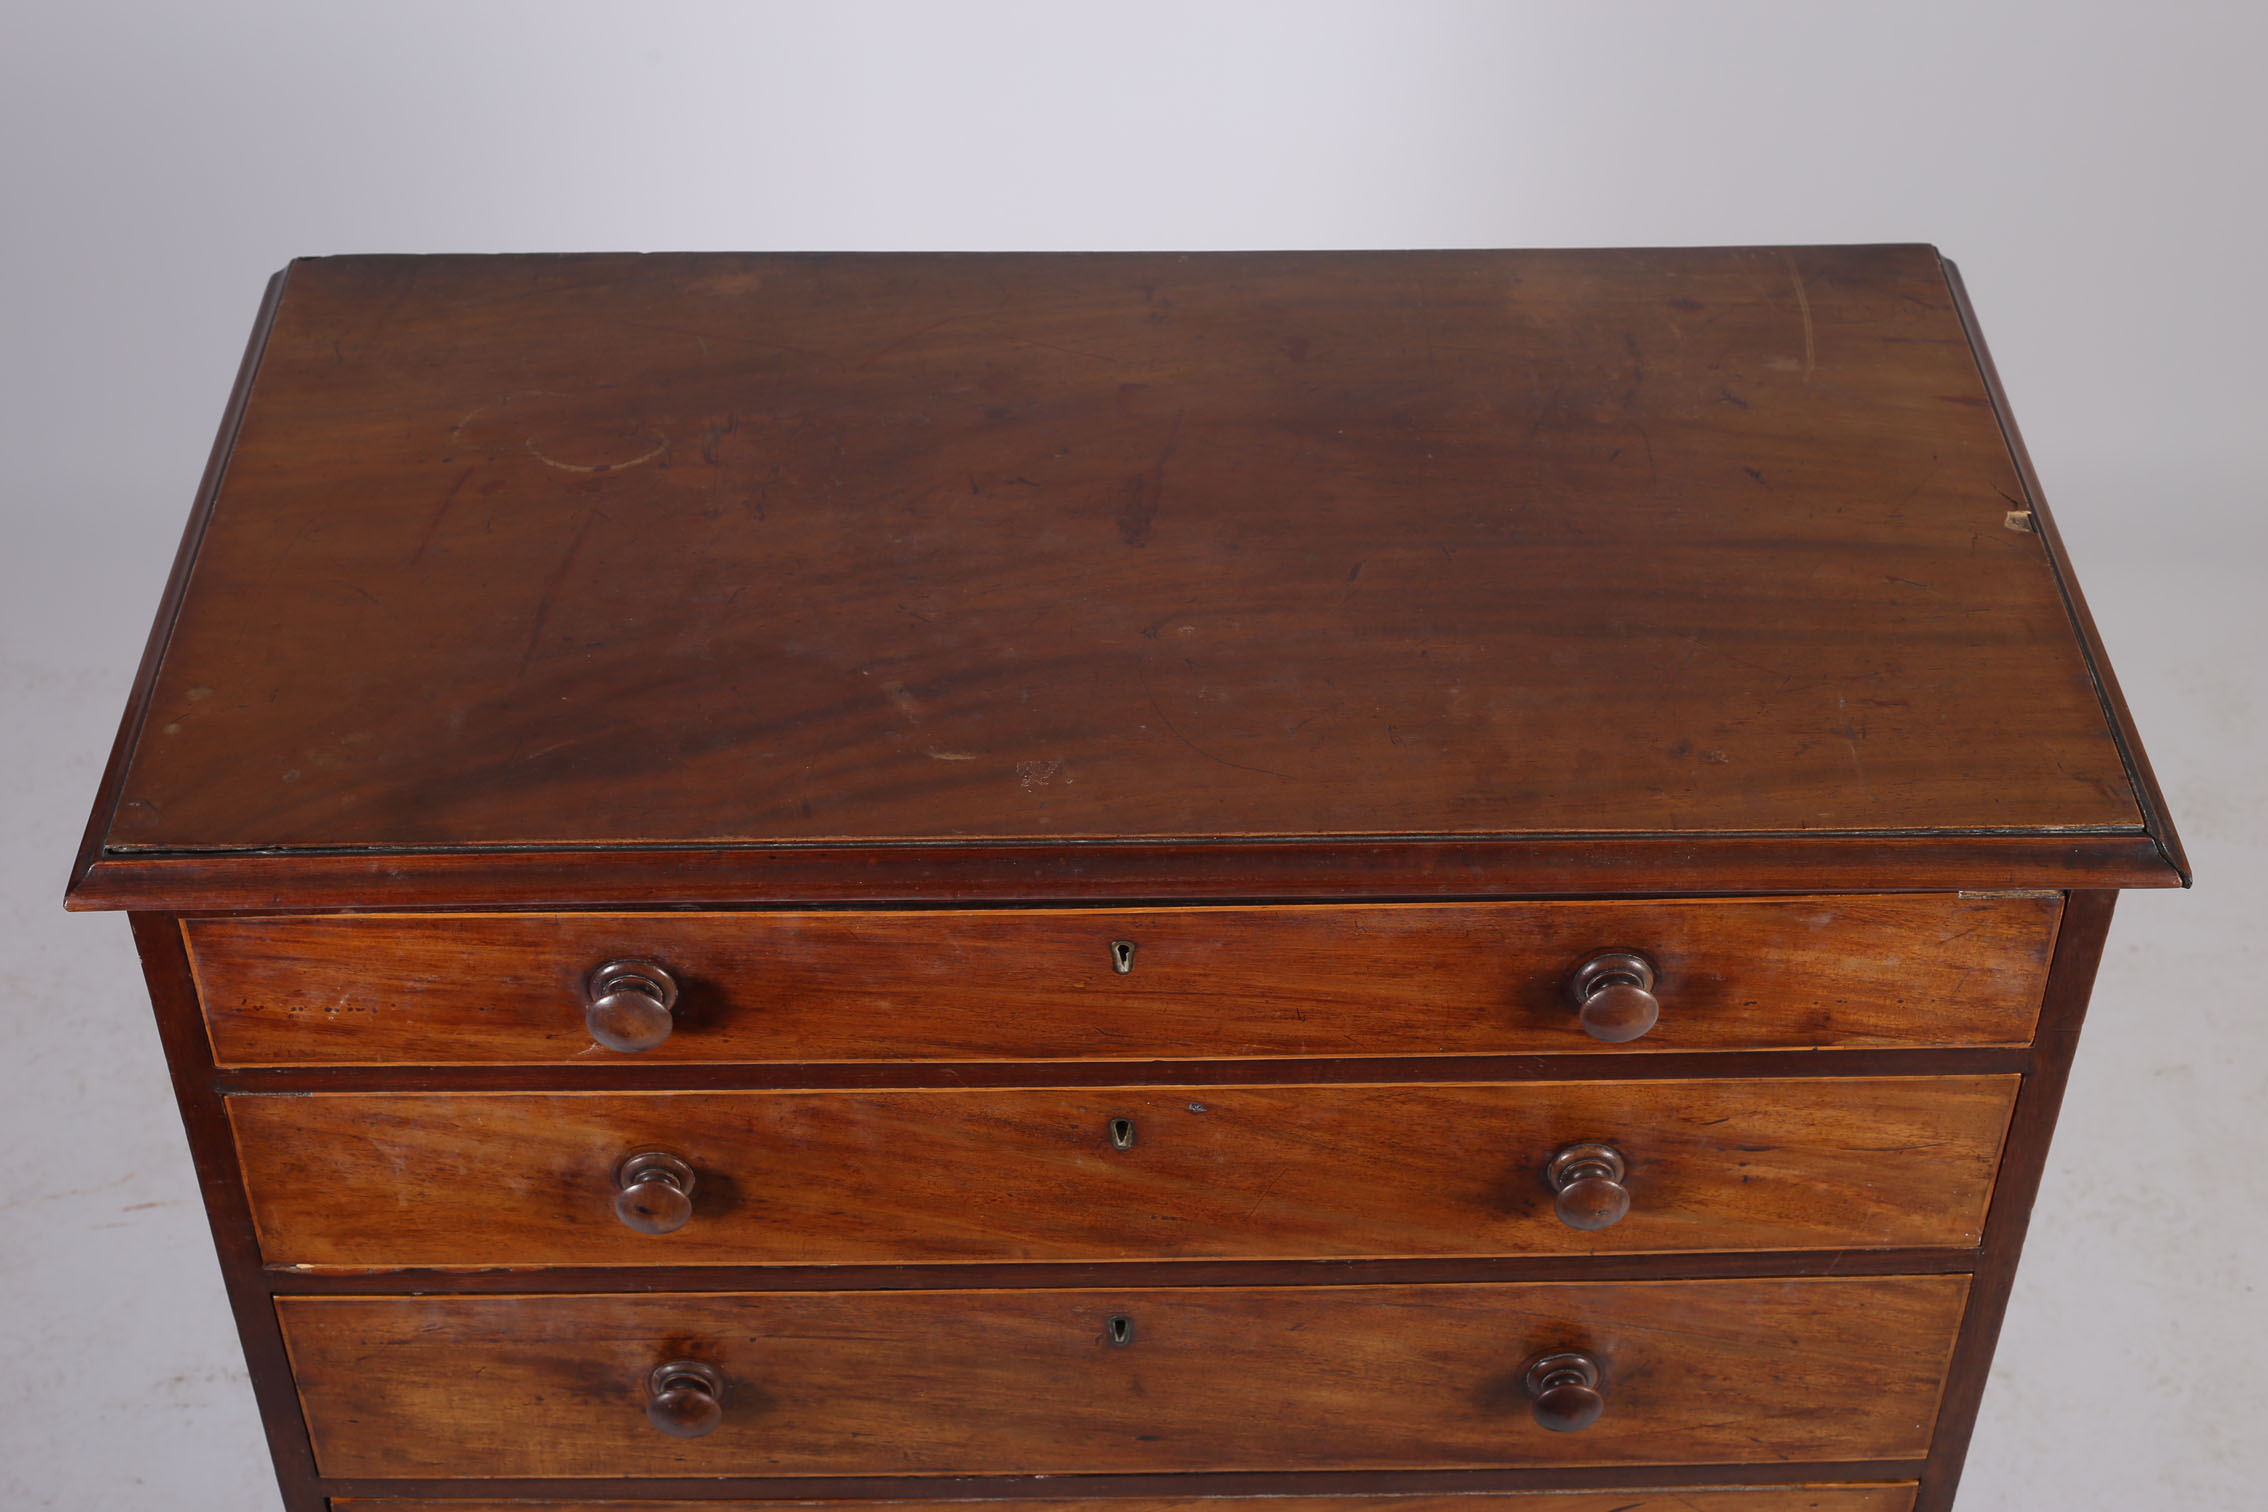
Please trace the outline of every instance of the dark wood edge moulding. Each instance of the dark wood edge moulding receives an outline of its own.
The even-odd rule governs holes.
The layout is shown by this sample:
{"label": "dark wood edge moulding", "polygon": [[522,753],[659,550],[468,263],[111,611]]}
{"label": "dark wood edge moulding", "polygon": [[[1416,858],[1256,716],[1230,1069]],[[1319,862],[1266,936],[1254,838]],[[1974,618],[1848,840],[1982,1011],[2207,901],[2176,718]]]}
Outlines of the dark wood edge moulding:
{"label": "dark wood edge moulding", "polygon": [[[1009,1487],[953,1479],[936,1487],[914,1487],[883,1498],[867,1498],[837,1482],[795,1489],[776,1496],[748,1496],[743,1482],[721,1489],[707,1483],[668,1483],[695,1486],[696,1492],[626,1498],[585,1495],[582,1483],[546,1483],[542,1480],[497,1480],[508,1492],[490,1492],[487,1482],[440,1499],[402,1495],[393,1479],[374,1484],[377,1492],[333,1492],[332,1512],[446,1512],[459,1505],[494,1512],[501,1507],[524,1507],[525,1512],[558,1512],[561,1507],[626,1512],[657,1505],[673,1512],[686,1503],[730,1503],[730,1507],[757,1507],[769,1502],[780,1512],[795,1504],[856,1498],[883,1506],[963,1500],[975,1512],[991,1501],[1078,1501],[1099,1491],[1076,1476],[1065,1476],[1073,1485],[1058,1488],[1055,1479]],[[1914,1466],[1900,1462],[1840,1462],[1810,1465],[1808,1476],[1768,1483],[1755,1476],[1700,1485],[1690,1478],[1638,1486],[1632,1472],[1584,1487],[1545,1487],[1549,1493],[1571,1488],[1597,1496],[1690,1492],[1913,1492]],[[1351,1493],[1334,1486],[1324,1492],[1230,1489],[1212,1496],[1351,1496],[1355,1498],[1423,1498],[1533,1492],[1533,1487],[1460,1484],[1438,1489],[1365,1489]],[[1854,1472],[1877,1468],[1881,1475],[1849,1480],[1828,1476],[1827,1470]],[[1179,1499],[1192,1493],[1144,1486],[1140,1495]],[[544,1496],[541,1501],[523,1501],[530,1496]]]}
{"label": "dark wood edge moulding", "polygon": [[1152,1060],[929,1062],[719,1062],[645,1066],[572,1060],[542,1064],[442,1066],[396,1065],[221,1066],[214,1072],[221,1095],[291,1095],[381,1088],[389,1093],[761,1091],[1305,1085],[1707,1080],[1880,1076],[1999,1076],[2029,1069],[2031,1052],[2024,1046],[1898,1047],[1858,1049],[1798,1049],[1513,1055]]}
{"label": "dark wood edge moulding", "polygon": [[2191,868],[2080,586],[2071,569],[2068,555],[1956,264],[1939,256],[1947,283],[2000,427],[2069,616],[2080,639],[2083,654],[2149,835],[2184,888],[2192,884]]}
{"label": "dark wood edge moulding", "polygon": [[2141,827],[2077,831],[1344,837],[740,845],[473,847],[425,850],[151,852],[104,845],[206,522],[214,507],[290,269],[271,279],[162,601],[65,898],[72,910],[330,910],[432,906],[547,908],[642,903],[797,905],[839,903],[1166,901],[1849,890],[2186,887],[2190,871],[2098,639],[1953,264],[1940,259],[2145,821]]}
{"label": "dark wood edge moulding", "polygon": [[298,855],[286,853],[100,857],[68,896],[70,908],[235,912],[443,909],[573,909],[612,906],[867,906],[1031,904],[1433,900],[1555,896],[1745,895],[1783,893],[2127,888],[2182,886],[2156,841],[2139,829],[2100,835],[1636,837],[1475,841],[1220,842],[858,847],[638,848]]}
{"label": "dark wood edge moulding", "polygon": [[1303,1287],[1674,1280],[1839,1278],[1969,1274],[1980,1264],[1979,1249],[1936,1249],[1672,1252],[1491,1258],[1347,1260],[1142,1261],[873,1265],[490,1268],[483,1270],[405,1269],[355,1271],[267,1266],[265,1284],[274,1296],[482,1295],[697,1293],[790,1291],[1055,1290],[1255,1286]]}
{"label": "dark wood edge moulding", "polygon": [[214,508],[289,275],[288,267],[269,278],[148,636],[75,862],[66,907],[123,906],[79,903],[77,895],[104,854],[104,844],[122,794],[127,768],[140,737],[156,681],[209,519]]}
{"label": "dark wood edge moulding", "polygon": [[[1919,1461],[1864,1461],[1506,1470],[1179,1473],[1151,1475],[1065,1475],[1026,1477],[931,1476],[900,1479],[863,1478],[482,1480],[478,1481],[340,1479],[325,1483],[331,1497],[533,1502],[528,1512],[543,1512],[546,1504],[622,1501],[628,1509],[649,1501],[991,1500],[996,1499],[1076,1500],[1094,1498],[1425,1495],[1470,1492],[1770,1487],[1834,1484],[1913,1484]],[[325,1512],[318,1502],[308,1512]]]}

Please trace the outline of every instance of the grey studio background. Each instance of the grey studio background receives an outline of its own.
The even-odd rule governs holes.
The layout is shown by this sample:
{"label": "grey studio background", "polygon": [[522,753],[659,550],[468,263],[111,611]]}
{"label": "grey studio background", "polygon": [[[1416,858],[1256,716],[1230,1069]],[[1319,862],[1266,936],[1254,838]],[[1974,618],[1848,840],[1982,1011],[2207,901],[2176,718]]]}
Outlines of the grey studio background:
{"label": "grey studio background", "polygon": [[1960,263],[2200,880],[2194,892],[2132,894],[2122,901],[1971,1460],[1963,1511],[2258,1508],[2268,1476],[2268,1306],[2259,1289],[2268,1242],[2268,1036],[2257,986],[2268,813],[2261,801],[2268,335],[2262,292],[2268,128],[2259,79],[2268,11],[2251,4],[1171,4],[478,4],[108,6],[10,6],[0,61],[0,541],[0,800],[8,993],[0,1046],[0,1507],[245,1512],[277,1500],[123,919],[61,913],[61,888],[264,279],[296,253],[453,250],[1443,247],[1934,240]]}

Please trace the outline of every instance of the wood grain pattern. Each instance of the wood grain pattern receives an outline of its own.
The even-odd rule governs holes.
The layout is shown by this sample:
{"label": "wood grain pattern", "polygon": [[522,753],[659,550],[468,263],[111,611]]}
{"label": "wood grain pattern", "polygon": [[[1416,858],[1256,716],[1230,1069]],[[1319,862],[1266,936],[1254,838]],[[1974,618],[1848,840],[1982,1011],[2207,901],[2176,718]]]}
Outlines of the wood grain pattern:
{"label": "wood grain pattern", "polygon": [[[2060,899],[1911,897],[1085,911],[195,918],[185,926],[221,1064],[531,1064],[1106,1059],[1549,1052],[1633,1056],[1674,1051],[2024,1043],[2030,1039]],[[621,956],[657,961],[681,987],[677,1030],[661,1046],[629,1058],[595,1047],[582,1024],[581,981],[594,966]],[[1662,1022],[1640,1041],[1606,1046],[1583,1033],[1562,991],[1569,972],[1594,951],[1640,949],[1661,971]],[[1131,973],[1111,970],[1110,945],[1124,938],[1138,947]]]}
{"label": "wood grain pattern", "polygon": [[[1968,1278],[1936,1277],[1478,1286],[534,1297],[278,1298],[318,1461],[326,1476],[448,1475],[461,1477],[1330,1469],[1666,1464],[1913,1457],[1925,1454]],[[1605,1420],[1580,1434],[1549,1434],[1531,1422],[1519,1375],[1535,1354],[1575,1345],[1607,1361]],[[706,1439],[670,1440],[646,1425],[642,1382],[655,1363],[682,1356],[708,1361],[727,1378],[725,1423]],[[1111,1315],[1131,1317],[1135,1341],[1121,1348],[1105,1338]]]}
{"label": "wood grain pattern", "polygon": [[[1976,1244],[2017,1077],[1354,1087],[1220,1087],[1081,1091],[236,1097],[228,1103],[268,1264],[314,1266],[718,1265],[1567,1254]],[[1631,1213],[1611,1229],[1583,1233],[1557,1220],[1544,1168],[1563,1144],[1609,1138],[1627,1160]],[[616,1166],[645,1149],[673,1153],[696,1172],[691,1221],[666,1236],[634,1232],[614,1214]],[[1111,1125],[1122,1119],[1129,1148],[1115,1147]]]}
{"label": "wood grain pattern", "polygon": [[1926,246],[1523,253],[345,258],[295,263],[107,836],[110,850],[977,839],[2138,830],[2143,821],[2039,538],[2002,523],[2019,484],[1937,257]]}
{"label": "wood grain pattern", "polygon": [[332,1500],[333,1512],[817,1512],[829,1506],[843,1512],[1910,1512],[1915,1490],[1911,1484],[1665,1488],[1593,1491],[1382,1496],[1267,1497],[1263,1500],[1237,1499],[1232,1507],[1221,1499],[1190,1497],[1137,1497],[1072,1500],[1057,1498],[986,1502],[963,1499],[821,1503],[777,1500],[626,1501],[439,1500],[353,1497]]}

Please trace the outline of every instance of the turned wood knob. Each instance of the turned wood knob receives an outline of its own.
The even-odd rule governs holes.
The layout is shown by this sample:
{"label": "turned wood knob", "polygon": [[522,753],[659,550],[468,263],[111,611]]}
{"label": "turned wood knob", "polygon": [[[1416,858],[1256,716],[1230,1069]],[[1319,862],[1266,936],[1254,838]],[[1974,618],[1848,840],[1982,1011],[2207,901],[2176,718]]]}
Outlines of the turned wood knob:
{"label": "turned wood knob", "polygon": [[665,1235],[683,1227],[692,1215],[691,1194],[696,1180],[692,1169],[684,1160],[665,1152],[652,1151],[635,1154],[622,1162],[615,1172],[615,1211],[628,1228],[650,1235]]}
{"label": "turned wood knob", "polygon": [[618,960],[605,963],[589,974],[584,989],[586,1026],[595,1041],[619,1052],[637,1052],[652,1049],[665,1041],[673,1029],[678,990],[670,973],[659,965],[637,960]]}
{"label": "turned wood knob", "polygon": [[1621,1044],[1646,1034],[1658,1020],[1661,1005],[1653,991],[1656,981],[1655,967],[1644,955],[1619,949],[1594,955],[1577,967],[1568,984],[1568,994],[1587,1033],[1604,1042]]}
{"label": "turned wood knob", "polygon": [[1605,1402],[1599,1389],[1600,1371],[1597,1361],[1587,1353],[1571,1351],[1546,1354],[1531,1363],[1525,1375],[1525,1388],[1533,1400],[1532,1410],[1535,1421],[1547,1430],[1564,1433],[1578,1431],[1596,1422],[1603,1414]]}
{"label": "turned wood knob", "polygon": [[1610,1228],[1628,1214],[1631,1198],[1623,1182],[1627,1170],[1622,1154],[1610,1145],[1594,1142],[1567,1145],[1554,1154],[1545,1172],[1555,1192],[1555,1211],[1562,1222],[1575,1229],[1593,1231]]}
{"label": "turned wood knob", "polygon": [[722,1422],[723,1377],[711,1366],[697,1361],[675,1360],[656,1367],[649,1376],[648,1420],[661,1432],[677,1438],[696,1438],[712,1433]]}

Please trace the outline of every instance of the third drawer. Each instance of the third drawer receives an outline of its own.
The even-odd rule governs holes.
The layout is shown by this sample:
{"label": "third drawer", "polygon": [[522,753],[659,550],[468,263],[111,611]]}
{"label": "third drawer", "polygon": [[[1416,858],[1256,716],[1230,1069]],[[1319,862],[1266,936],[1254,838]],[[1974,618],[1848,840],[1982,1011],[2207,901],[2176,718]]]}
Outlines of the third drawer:
{"label": "third drawer", "polygon": [[[1940,1276],[1546,1284],[520,1296],[282,1297],[276,1303],[321,1474],[343,1477],[681,1477],[1479,1468],[1919,1460],[1927,1451],[1969,1278]],[[1605,1412],[1578,1432],[1540,1427],[1529,1383],[1539,1361],[1582,1354]],[[688,1440],[656,1431],[657,1393],[684,1391],[680,1361],[707,1375],[714,1431]]]}
{"label": "third drawer", "polygon": [[[1977,1243],[2019,1078],[1993,1075],[1388,1085],[1199,1086],[1082,1089],[572,1093],[354,1093],[232,1097],[228,1102],[264,1254],[270,1264],[323,1268],[573,1265],[863,1264],[1151,1259],[1276,1259],[1968,1246]],[[1604,1179],[1627,1192],[1627,1215],[1590,1230],[1617,1194],[1593,1185],[1562,1204],[1562,1184]]]}

